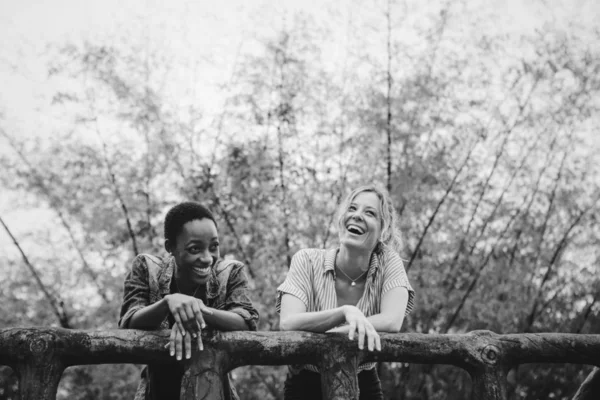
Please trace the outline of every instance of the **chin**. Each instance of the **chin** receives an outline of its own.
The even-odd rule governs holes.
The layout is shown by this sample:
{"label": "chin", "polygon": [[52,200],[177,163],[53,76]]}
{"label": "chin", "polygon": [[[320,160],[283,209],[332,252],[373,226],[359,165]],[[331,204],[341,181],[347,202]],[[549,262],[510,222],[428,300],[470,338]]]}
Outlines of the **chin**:
{"label": "chin", "polygon": [[209,275],[205,277],[195,276],[192,279],[194,283],[194,284],[198,285],[205,284],[210,280],[210,273]]}

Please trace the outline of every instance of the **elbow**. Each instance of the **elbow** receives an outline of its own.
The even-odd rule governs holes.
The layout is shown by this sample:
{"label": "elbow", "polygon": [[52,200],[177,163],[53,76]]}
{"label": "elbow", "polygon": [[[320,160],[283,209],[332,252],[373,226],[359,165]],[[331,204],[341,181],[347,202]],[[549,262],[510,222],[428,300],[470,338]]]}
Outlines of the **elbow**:
{"label": "elbow", "polygon": [[404,320],[395,320],[397,321],[391,320],[388,325],[386,331],[389,333],[399,333],[402,327],[403,321]]}
{"label": "elbow", "polygon": [[293,330],[293,328],[290,323],[289,318],[281,318],[280,320],[279,327],[280,331],[288,331]]}
{"label": "elbow", "polygon": [[289,323],[285,320],[281,319],[279,325],[280,332],[281,331],[286,331],[290,330],[289,327]]}

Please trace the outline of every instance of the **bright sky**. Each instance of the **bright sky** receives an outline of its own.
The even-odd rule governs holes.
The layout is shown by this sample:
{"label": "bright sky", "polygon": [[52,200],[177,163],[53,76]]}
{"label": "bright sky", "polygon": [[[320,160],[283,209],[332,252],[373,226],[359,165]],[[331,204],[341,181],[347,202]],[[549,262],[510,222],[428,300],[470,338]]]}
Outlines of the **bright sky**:
{"label": "bright sky", "polygon": [[[30,0],[11,1],[3,0],[0,4],[0,75],[2,90],[0,94],[0,110],[4,115],[6,128],[27,134],[49,125],[40,112],[32,118],[32,114],[48,105],[49,96],[57,89],[47,82],[47,46],[81,42],[85,40],[118,43],[120,38],[125,37],[144,46],[159,48],[171,53],[175,62],[187,66],[187,71],[193,71],[193,76],[185,76],[180,85],[205,93],[203,97],[207,107],[218,107],[214,85],[228,80],[238,50],[244,52],[257,45],[256,39],[275,33],[280,28],[292,23],[293,16],[298,10],[311,15],[318,20],[328,17],[327,9],[333,9],[342,14],[340,21],[332,21],[333,42],[342,47],[348,25],[338,23],[347,19],[363,18],[370,13],[378,13],[385,8],[385,0],[280,0],[276,2],[261,0],[190,1],[180,0],[166,1],[138,0],[56,0],[52,1]],[[492,17],[488,28],[508,33],[530,31],[546,23],[561,27],[573,19],[590,27],[600,19],[600,3],[596,0],[555,0],[526,2],[519,0],[492,2],[484,0],[465,0],[465,5],[452,6],[457,10],[451,20],[457,27],[469,18],[468,11],[473,11],[481,17]],[[423,9],[423,2],[397,0],[393,3],[407,4],[407,13],[417,4]],[[432,14],[439,12],[442,1],[430,1],[428,5]]]}
{"label": "bright sky", "polygon": [[[257,0],[188,1],[182,0],[161,1],[155,0],[56,0],[52,1],[30,0],[0,0],[0,84],[0,124],[8,132],[16,136],[47,136],[67,123],[50,111],[50,98],[57,91],[56,82],[48,81],[47,68],[48,46],[61,46],[68,43],[80,43],[86,40],[101,43],[119,43],[123,37],[128,41],[164,51],[175,66],[182,65],[181,74],[171,73],[168,83],[171,95],[194,92],[190,99],[207,109],[219,109],[222,100],[217,85],[229,80],[237,53],[252,52],[262,38],[274,35],[279,29],[292,24],[294,14],[301,11],[320,21],[329,18],[331,9],[339,13],[337,21],[330,20],[332,62],[336,62],[337,51],[344,48],[349,36],[348,25],[344,22],[381,14],[387,3],[383,0],[279,0],[275,1]],[[569,21],[577,20],[586,29],[592,29],[600,18],[600,0],[557,0],[535,1],[509,0],[500,2],[487,0],[466,0],[462,3],[458,2],[450,21],[458,32],[474,15],[484,20],[486,28],[506,33],[528,32],[547,23],[567,30]],[[414,0],[398,1],[393,2],[408,5],[396,8],[408,12],[418,6],[435,15],[446,2],[437,0],[426,3]],[[13,197],[0,195],[0,215],[4,214],[9,222],[16,221],[22,212],[15,210]],[[8,242],[5,233],[0,233],[1,247]],[[408,22],[416,27],[420,22],[418,15]]]}

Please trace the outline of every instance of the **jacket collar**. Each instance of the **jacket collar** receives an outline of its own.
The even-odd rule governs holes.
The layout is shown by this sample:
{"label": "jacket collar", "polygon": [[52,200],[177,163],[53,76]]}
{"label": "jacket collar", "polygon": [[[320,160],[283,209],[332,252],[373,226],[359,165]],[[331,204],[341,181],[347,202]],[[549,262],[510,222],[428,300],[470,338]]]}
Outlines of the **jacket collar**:
{"label": "jacket collar", "polygon": [[[158,288],[161,297],[163,297],[170,293],[171,283],[174,278],[175,271],[177,267],[173,256],[170,256],[164,260],[163,268],[159,270],[157,278]],[[211,275],[208,282],[207,293],[207,298],[213,298],[217,297],[221,289],[221,285],[217,276],[219,270],[221,269],[222,259],[219,259],[211,269]]]}

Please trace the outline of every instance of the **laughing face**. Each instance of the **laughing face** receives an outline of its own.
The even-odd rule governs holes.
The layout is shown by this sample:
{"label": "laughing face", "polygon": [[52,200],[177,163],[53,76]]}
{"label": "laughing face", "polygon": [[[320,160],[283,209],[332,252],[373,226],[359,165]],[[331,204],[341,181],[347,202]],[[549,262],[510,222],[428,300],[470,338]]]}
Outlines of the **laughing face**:
{"label": "laughing face", "polygon": [[361,192],[354,197],[344,214],[340,231],[340,243],[348,247],[358,248],[370,251],[374,250],[381,236],[381,210],[380,201],[377,195],[372,192]]}
{"label": "laughing face", "polygon": [[177,277],[179,282],[189,282],[190,285],[196,286],[208,282],[211,274],[211,269],[215,264],[219,257],[219,244],[217,228],[212,220],[206,218],[199,220],[193,220],[188,222],[183,225],[181,231],[176,238],[176,243],[170,246],[170,250],[175,259],[177,267]]}

